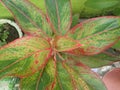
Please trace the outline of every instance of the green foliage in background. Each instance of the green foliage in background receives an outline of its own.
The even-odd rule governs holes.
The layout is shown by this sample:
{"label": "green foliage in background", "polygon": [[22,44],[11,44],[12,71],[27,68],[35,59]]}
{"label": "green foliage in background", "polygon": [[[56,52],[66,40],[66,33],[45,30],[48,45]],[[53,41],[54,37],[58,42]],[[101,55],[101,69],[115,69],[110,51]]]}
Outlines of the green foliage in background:
{"label": "green foliage in background", "polygon": [[[112,15],[120,15],[120,0],[71,0],[72,8],[72,9],[73,14],[79,14],[80,16],[80,17],[84,18],[95,17],[93,16],[109,15],[107,14]],[[41,8],[44,12],[46,12],[44,0],[29,0],[36,5],[36,6]],[[13,16],[7,11],[9,10],[6,10],[0,3],[0,10],[2,13],[1,15],[0,13],[0,18],[6,17],[9,18]]]}

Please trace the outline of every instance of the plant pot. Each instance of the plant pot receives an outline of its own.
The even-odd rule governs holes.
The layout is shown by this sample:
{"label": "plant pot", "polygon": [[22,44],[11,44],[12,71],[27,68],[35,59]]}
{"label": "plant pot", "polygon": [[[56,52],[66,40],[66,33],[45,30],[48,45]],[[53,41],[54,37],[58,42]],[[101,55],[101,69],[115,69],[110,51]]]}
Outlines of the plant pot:
{"label": "plant pot", "polygon": [[18,25],[14,22],[10,20],[6,19],[0,19],[0,46],[2,46],[18,38],[20,38],[24,35],[23,34],[21,30]]}
{"label": "plant pot", "polygon": [[103,80],[108,90],[120,90],[120,68],[115,68],[117,69],[114,69],[107,73],[103,78]]}

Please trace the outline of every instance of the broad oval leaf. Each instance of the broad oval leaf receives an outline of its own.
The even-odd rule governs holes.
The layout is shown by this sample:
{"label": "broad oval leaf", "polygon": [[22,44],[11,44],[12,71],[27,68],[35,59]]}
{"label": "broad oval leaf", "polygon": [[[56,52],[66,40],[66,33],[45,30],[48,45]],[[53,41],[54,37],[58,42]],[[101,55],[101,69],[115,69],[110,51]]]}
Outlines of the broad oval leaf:
{"label": "broad oval leaf", "polygon": [[120,36],[120,17],[110,16],[104,16],[106,17],[101,17],[90,19],[86,21],[79,24],[71,30],[68,34],[68,36],[76,40],[80,40],[79,41],[83,46],[76,50],[71,51],[70,53],[74,54],[78,54],[79,56],[79,54],[88,55],[96,54],[102,52],[102,51],[107,49],[117,42],[119,40]]}
{"label": "broad oval leaf", "polygon": [[27,37],[25,37],[18,39],[15,41],[5,46],[0,49],[0,77],[4,76],[5,75],[11,75],[21,77],[23,77],[27,75],[29,76],[31,74],[37,71],[45,64],[51,53],[50,45],[49,44],[47,40],[37,37],[25,36]]}
{"label": "broad oval leaf", "polygon": [[[95,55],[89,56],[81,55],[77,56],[66,54],[64,54],[64,57],[69,60],[74,60],[74,62],[75,62],[78,63],[76,62],[81,62],[86,65],[90,67],[91,68],[96,68],[104,66],[114,64],[112,63],[120,61],[120,54],[119,56],[120,53],[116,53],[112,50],[113,51],[109,50],[111,51],[106,51],[106,52]],[[112,52],[114,53],[111,53]]]}
{"label": "broad oval leaf", "polygon": [[62,35],[66,34],[66,32],[70,29],[71,21],[72,21],[71,10],[70,1],[68,0],[45,0],[47,11],[49,17],[51,22],[52,22],[54,30],[54,32],[60,35]]}
{"label": "broad oval leaf", "polygon": [[27,0],[1,0],[4,5],[11,11],[14,16],[16,20],[17,23],[18,21],[18,23],[26,34],[38,35],[51,37],[53,33],[52,34],[52,30],[45,16],[42,12],[42,11],[37,8],[31,3]]}
{"label": "broad oval leaf", "polygon": [[79,48],[81,46],[83,46],[76,40],[74,40],[70,38],[63,36],[65,37],[55,37],[54,43],[55,47],[56,50],[60,52],[65,51],[70,51],[74,49]]}
{"label": "broad oval leaf", "polygon": [[88,71],[90,70],[85,68],[87,67],[76,65],[72,65],[72,66],[69,64],[64,63],[66,62],[57,61],[57,62],[52,58],[51,57],[48,61],[48,62],[44,68],[37,72],[33,75],[26,78],[21,79],[21,83],[20,84],[21,90],[99,90],[103,89],[101,90],[106,90],[105,86],[104,85],[99,78],[90,71]]}

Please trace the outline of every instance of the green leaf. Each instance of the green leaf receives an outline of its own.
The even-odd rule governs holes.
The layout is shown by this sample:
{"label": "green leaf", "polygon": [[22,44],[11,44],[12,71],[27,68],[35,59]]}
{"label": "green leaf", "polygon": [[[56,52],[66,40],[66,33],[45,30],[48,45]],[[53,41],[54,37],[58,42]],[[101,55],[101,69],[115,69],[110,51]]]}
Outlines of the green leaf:
{"label": "green leaf", "polygon": [[76,60],[73,62],[81,62],[90,67],[91,68],[96,68],[101,67],[106,65],[110,65],[114,63],[115,62],[116,62],[120,61],[120,55],[117,56],[113,55],[106,54],[102,53],[92,56],[86,56],[82,55],[78,56],[70,55],[66,54],[68,55],[65,55],[66,59],[72,60]]}
{"label": "green leaf", "polygon": [[60,52],[63,51],[69,51],[77,48],[81,46],[82,46],[79,42],[70,38],[63,36],[65,37],[55,37],[54,43],[55,45],[55,49]]}
{"label": "green leaf", "polygon": [[[68,63],[69,67],[67,66],[63,66],[67,69],[68,73],[72,76],[70,77],[73,77],[73,81],[78,82],[73,85],[76,87],[80,87],[76,89],[81,90],[107,90],[104,84],[99,77],[100,76],[97,76],[94,72],[90,71],[92,70],[80,62],[74,63],[70,63],[72,62],[69,60],[67,60],[66,63]],[[74,62],[74,60],[72,61]]]}
{"label": "green leaf", "polygon": [[87,6],[91,8],[100,9],[102,9],[112,7],[119,3],[119,0],[96,0],[98,1],[94,0],[87,0],[85,4]]}
{"label": "green leaf", "polygon": [[120,50],[120,40],[112,47],[119,50]]}
{"label": "green leaf", "polygon": [[70,1],[68,0],[45,0],[47,11],[49,17],[51,22],[52,22],[55,34],[56,33],[62,35],[67,34],[65,33],[69,30],[71,23],[72,19],[71,21],[72,17],[71,19],[71,10]]}
{"label": "green leaf", "polygon": [[80,15],[79,14],[75,14],[72,19],[72,22],[71,27],[73,27],[79,23],[79,17]]}
{"label": "green leaf", "polygon": [[117,42],[120,37],[120,19],[119,17],[111,16],[107,16],[105,17],[101,17],[90,19],[86,21],[79,24],[72,29],[68,34],[68,36],[76,40],[80,40],[78,41],[84,46],[82,46],[78,49],[72,51],[69,53],[80,55],[80,54],[87,55],[97,54],[107,49]]}
{"label": "green leaf", "polygon": [[[87,67],[79,66],[74,65],[75,70],[74,68],[73,70],[73,67],[68,64],[64,63],[66,62],[57,61],[57,62],[52,58],[51,57],[48,61],[48,62],[45,67],[38,72],[37,72],[33,75],[26,78],[23,78],[21,81],[21,90],[36,90],[34,89],[39,90],[77,90],[75,89],[80,90],[99,90],[103,89],[101,90],[106,90],[104,86],[100,80],[95,74],[90,71],[88,71],[90,70],[85,68]],[[76,70],[79,69],[78,71],[80,72],[77,72]],[[92,80],[92,81],[90,84],[90,80]]]}
{"label": "green leaf", "polygon": [[47,20],[45,16],[42,12],[42,11],[35,7],[33,4],[26,0],[1,0],[4,5],[11,11],[14,16],[16,20],[19,24],[23,30],[26,34],[38,35],[45,36],[50,36],[48,37],[52,36],[52,31],[48,22],[47,21]]}
{"label": "green leaf", "polygon": [[[118,16],[120,16],[120,7],[118,4],[117,7],[112,11],[113,15]],[[120,2],[118,3],[119,4],[120,4]]]}
{"label": "green leaf", "polygon": [[[75,26],[69,33],[68,31],[70,27],[71,23],[71,9],[69,0],[45,0],[48,13],[48,14],[49,15],[45,16],[36,7],[26,0],[0,0],[6,6],[10,9],[15,16],[17,21],[21,21],[19,22],[18,22],[26,32],[28,34],[30,34],[30,36],[26,36],[20,39],[18,39],[1,48],[0,49],[0,78],[2,78],[6,76],[11,76],[18,77],[22,80],[20,84],[21,90],[106,90],[105,86],[104,85],[98,76],[94,73],[86,66],[79,62],[76,62],[76,60],[64,59],[63,55],[61,55],[62,52],[69,51],[70,54],[70,52],[75,50],[79,51],[79,49],[83,50],[82,54],[89,55],[87,54],[92,54],[100,52],[107,47],[116,41],[117,41],[120,33],[118,29],[120,26],[120,19],[118,22],[118,17],[112,18],[112,20],[110,16],[110,20],[109,22],[108,17],[100,18],[89,20],[88,19],[88,23],[82,23],[81,27],[80,25]],[[84,26],[82,31],[81,29],[82,25]],[[93,46],[98,49],[92,49]],[[104,38],[102,37],[106,35],[108,35]],[[88,29],[91,28],[92,32]],[[54,37],[53,37],[52,36],[54,31]],[[39,37],[39,35],[44,37]],[[47,37],[52,37],[51,39]],[[91,27],[91,25],[93,26],[95,27]],[[66,32],[68,32],[67,36]]]}
{"label": "green leaf", "polygon": [[28,75],[28,76],[39,70],[46,63],[47,59],[50,55],[51,52],[49,42],[48,44],[47,40],[40,38],[36,37],[26,36],[26,37],[19,39],[18,39],[15,41],[5,46],[0,49],[0,77],[4,76],[5,75],[10,75],[20,77],[24,77]]}
{"label": "green leaf", "polygon": [[39,71],[37,72],[33,75],[28,77],[21,80],[21,90],[44,90],[48,88],[53,82],[54,84],[55,72],[56,72],[55,69],[56,71],[55,67],[56,69],[55,62],[51,57],[48,61],[48,63],[43,67],[45,68],[43,68]]}

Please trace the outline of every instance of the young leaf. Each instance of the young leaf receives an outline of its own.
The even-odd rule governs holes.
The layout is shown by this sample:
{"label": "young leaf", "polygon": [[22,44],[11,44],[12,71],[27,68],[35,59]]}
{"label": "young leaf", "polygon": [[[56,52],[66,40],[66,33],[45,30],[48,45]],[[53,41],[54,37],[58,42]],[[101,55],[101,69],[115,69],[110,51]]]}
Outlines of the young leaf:
{"label": "young leaf", "polygon": [[101,17],[90,19],[84,22],[79,24],[71,30],[68,34],[68,36],[76,40],[80,40],[79,41],[83,46],[78,49],[72,51],[69,53],[78,54],[89,55],[96,54],[102,52],[102,51],[107,49],[111,46],[117,42],[120,37],[120,17],[111,16]]}
{"label": "young leaf", "polygon": [[37,8],[31,3],[27,0],[1,0],[4,5],[11,11],[14,16],[16,20],[19,24],[23,30],[26,34],[39,35],[44,36],[42,35],[47,36],[52,36],[52,31],[48,22],[47,21],[46,17],[45,16],[42,12],[42,11]]}
{"label": "young leaf", "polygon": [[61,35],[67,34],[65,33],[70,29],[71,21],[72,21],[71,18],[72,20],[71,13],[71,8],[69,0],[45,0],[47,11],[49,17],[51,22],[52,22],[54,29],[55,29],[54,32]]}
{"label": "young leaf", "polygon": [[63,36],[65,37],[56,37],[54,43],[56,50],[60,52],[63,51],[69,51],[80,47],[81,46],[82,46],[79,42],[70,38]]}
{"label": "young leaf", "polygon": [[28,36],[20,39],[17,39],[17,40],[0,49],[0,77],[4,76],[5,75],[9,75],[18,76],[20,77],[28,75],[33,73],[40,69],[46,62],[49,56],[50,56],[51,50],[50,52],[50,47],[49,43],[45,40],[41,38]]}

